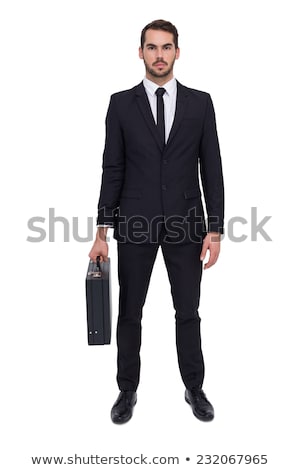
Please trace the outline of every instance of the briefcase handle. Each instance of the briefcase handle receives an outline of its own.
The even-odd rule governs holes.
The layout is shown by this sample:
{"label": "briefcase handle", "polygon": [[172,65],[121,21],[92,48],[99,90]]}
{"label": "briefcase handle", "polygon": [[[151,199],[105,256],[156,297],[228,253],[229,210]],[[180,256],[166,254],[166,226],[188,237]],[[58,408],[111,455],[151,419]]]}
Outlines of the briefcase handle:
{"label": "briefcase handle", "polygon": [[96,264],[98,269],[101,270],[100,261],[100,256],[97,256],[96,259]]}
{"label": "briefcase handle", "polygon": [[[96,266],[98,270],[96,271],[88,271],[88,275],[93,277],[94,278],[102,278],[103,273],[101,268],[100,261],[100,256],[97,256],[96,261]],[[90,262],[91,263],[92,263],[91,259]]]}
{"label": "briefcase handle", "polygon": [[98,276],[101,277],[102,275],[102,271],[100,263],[100,256],[97,256],[96,259],[96,265],[98,269]]}

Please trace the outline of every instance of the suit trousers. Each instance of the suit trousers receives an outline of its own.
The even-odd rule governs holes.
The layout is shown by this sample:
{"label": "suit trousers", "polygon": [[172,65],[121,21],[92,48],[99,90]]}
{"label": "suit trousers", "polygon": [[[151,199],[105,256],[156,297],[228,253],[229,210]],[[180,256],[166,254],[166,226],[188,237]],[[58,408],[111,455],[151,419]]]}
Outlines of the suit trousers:
{"label": "suit trousers", "polygon": [[141,361],[140,360],[142,310],[145,302],[151,275],[159,246],[161,246],[162,252],[168,275],[175,312],[176,342],[179,369],[186,388],[202,385],[204,377],[204,364],[201,346],[199,307],[202,270],[202,263],[200,259],[202,243],[192,242],[177,244],[164,241],[166,231],[163,225],[157,243],[146,243],[142,244],[118,242],[118,266],[119,292],[119,311],[117,327],[117,344],[118,348],[117,365],[117,382],[120,390],[136,390],[139,383]]}

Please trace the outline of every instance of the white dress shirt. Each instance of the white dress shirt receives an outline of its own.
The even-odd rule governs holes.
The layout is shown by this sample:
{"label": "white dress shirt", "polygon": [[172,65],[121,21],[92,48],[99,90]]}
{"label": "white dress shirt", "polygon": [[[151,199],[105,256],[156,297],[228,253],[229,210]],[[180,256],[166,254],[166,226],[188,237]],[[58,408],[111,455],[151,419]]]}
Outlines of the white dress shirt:
{"label": "white dress shirt", "polygon": [[[176,109],[177,87],[177,83],[174,77],[162,86],[166,91],[163,96],[164,104],[165,130],[165,138],[167,142],[173,123]],[[156,123],[157,119],[157,97],[155,93],[159,85],[150,80],[145,77],[143,80],[143,84],[149,101],[155,123]],[[97,227],[112,227],[108,224],[100,224],[102,225],[97,225]]]}

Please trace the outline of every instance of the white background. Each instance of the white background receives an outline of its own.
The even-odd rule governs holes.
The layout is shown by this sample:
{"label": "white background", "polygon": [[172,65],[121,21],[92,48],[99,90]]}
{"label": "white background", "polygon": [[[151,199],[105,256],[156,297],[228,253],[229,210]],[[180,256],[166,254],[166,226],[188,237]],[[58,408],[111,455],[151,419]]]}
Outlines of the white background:
{"label": "white background", "polygon": [[[1,309],[1,469],[32,468],[30,456],[116,456],[120,455],[179,456],[182,468],[195,468],[198,454],[268,454],[270,470],[299,468],[297,449],[299,434],[299,307],[298,200],[299,118],[299,27],[295,1],[154,1],[149,2],[40,0],[21,2],[1,2],[0,23],[1,61]],[[110,419],[110,409],[118,394],[116,382],[116,346],[114,332],[111,346],[87,347],[84,281],[91,242],[76,242],[72,236],[72,217],[78,217],[80,236],[87,236],[87,217],[95,219],[100,185],[105,116],[110,94],[133,86],[142,80],[145,68],[137,55],[141,28],[156,18],[171,20],[179,30],[181,57],[176,63],[175,76],[185,85],[210,92],[214,103],[223,162],[226,191],[226,224],[234,216],[246,217],[248,224],[235,226],[235,235],[248,234],[246,242],[234,243],[225,236],[218,264],[203,275],[201,308],[203,347],[206,363],[205,391],[215,407],[215,421],[206,424],[197,420],[184,400],[184,389],[177,365],[173,306],[166,272],[160,250],[155,265],[144,311],[141,380],[133,419],[124,426],[115,426]],[[272,218],[265,227],[273,241],[267,243],[259,234],[257,242],[251,241],[250,207],[258,207],[258,220],[269,214]],[[109,242],[112,270],[113,332],[116,326],[118,299],[116,241]],[[64,242],[62,224],[56,223],[55,242],[49,242],[49,208],[55,208],[55,215],[67,218],[71,227],[70,242]],[[33,216],[43,217],[47,238],[41,243],[31,243],[26,240],[31,234],[26,222]]]}

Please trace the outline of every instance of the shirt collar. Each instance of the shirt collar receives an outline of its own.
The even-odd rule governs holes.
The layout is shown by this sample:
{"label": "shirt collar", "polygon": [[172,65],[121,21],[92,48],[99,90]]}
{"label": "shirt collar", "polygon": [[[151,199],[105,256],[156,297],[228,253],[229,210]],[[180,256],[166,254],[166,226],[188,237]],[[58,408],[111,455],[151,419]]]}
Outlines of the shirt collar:
{"label": "shirt collar", "polygon": [[[150,95],[154,96],[156,91],[159,86],[157,84],[145,77],[143,80],[143,84],[145,88]],[[174,77],[162,86],[165,88],[167,94],[171,96],[176,92],[177,87],[177,83],[175,77]]]}

